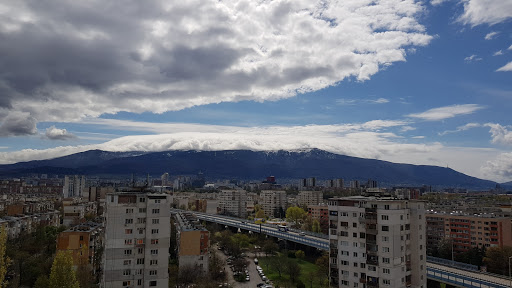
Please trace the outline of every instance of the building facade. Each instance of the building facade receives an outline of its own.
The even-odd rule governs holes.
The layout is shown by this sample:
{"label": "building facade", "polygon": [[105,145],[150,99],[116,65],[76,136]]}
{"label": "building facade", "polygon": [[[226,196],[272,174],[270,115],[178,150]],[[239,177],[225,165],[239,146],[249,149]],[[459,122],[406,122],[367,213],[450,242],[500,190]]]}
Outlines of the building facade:
{"label": "building facade", "polygon": [[168,263],[170,240],[170,205],[167,194],[163,194],[139,192],[116,192],[107,194],[105,212],[105,249],[104,256],[103,287],[107,288],[128,287],[168,287]]}
{"label": "building facade", "polygon": [[426,227],[424,203],[420,201],[408,200],[397,200],[390,197],[374,197],[355,196],[351,197],[329,199],[330,277],[331,285],[339,287],[412,287],[427,288],[426,263],[426,238],[425,233]]}
{"label": "building facade", "polygon": [[180,212],[176,214],[177,242],[178,243],[177,252],[179,265],[181,270],[189,271],[191,270],[183,269],[187,267],[193,269],[201,274],[206,275],[209,270],[209,257],[208,252],[210,235],[208,230],[200,224],[200,222],[191,212]]}
{"label": "building facade", "polygon": [[326,205],[312,205],[308,206],[308,214],[311,215],[312,219],[317,220],[319,221],[321,230],[323,234],[328,234],[329,224],[329,212],[328,205],[324,204]]}
{"label": "building facade", "polygon": [[219,214],[229,215],[242,218],[246,218],[247,216],[246,204],[247,198],[247,192],[244,190],[221,190],[219,197]]}
{"label": "building facade", "polygon": [[324,202],[323,197],[323,192],[321,191],[300,191],[297,197],[297,205],[301,207],[307,207],[311,205],[318,205]]}
{"label": "building facade", "polygon": [[88,222],[74,227],[64,231],[59,234],[57,240],[57,251],[71,251],[73,259],[74,266],[83,265],[87,266],[92,272],[96,271],[100,264],[96,256],[96,252],[103,246],[103,230],[100,224],[92,222]]}
{"label": "building facade", "polygon": [[85,187],[86,180],[85,176],[81,175],[74,175],[70,176],[66,175],[64,180],[63,193],[63,198],[82,197],[84,196]]}
{"label": "building facade", "polygon": [[286,192],[278,190],[264,190],[260,192],[261,206],[266,216],[284,218],[286,213],[287,203]]}
{"label": "building facade", "polygon": [[482,248],[512,246],[512,223],[509,217],[496,217],[492,214],[473,215],[458,213],[432,213],[426,214],[427,224],[427,247],[430,254],[437,248],[441,241],[446,240],[452,241],[452,246],[454,253],[465,252],[475,247]]}

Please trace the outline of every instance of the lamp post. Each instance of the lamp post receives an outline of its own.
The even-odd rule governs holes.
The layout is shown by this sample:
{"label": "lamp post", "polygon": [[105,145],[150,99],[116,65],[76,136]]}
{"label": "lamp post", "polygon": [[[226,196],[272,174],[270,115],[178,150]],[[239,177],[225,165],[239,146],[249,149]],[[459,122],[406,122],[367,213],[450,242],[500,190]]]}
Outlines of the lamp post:
{"label": "lamp post", "polygon": [[511,261],[512,257],[511,255],[508,259],[509,269],[509,275],[510,283],[510,287],[512,287],[512,279],[511,275],[512,277],[511,273],[512,275],[511,270]]}

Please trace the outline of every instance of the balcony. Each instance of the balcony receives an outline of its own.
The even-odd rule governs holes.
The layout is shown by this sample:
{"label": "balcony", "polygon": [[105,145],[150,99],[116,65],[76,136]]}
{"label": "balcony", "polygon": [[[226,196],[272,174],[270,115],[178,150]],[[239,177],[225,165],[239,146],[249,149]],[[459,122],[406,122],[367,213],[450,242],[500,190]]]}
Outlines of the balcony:
{"label": "balcony", "polygon": [[367,255],[366,263],[370,265],[378,265],[379,261],[378,263],[378,258],[377,256],[373,256]]}
{"label": "balcony", "polygon": [[375,235],[378,234],[378,230],[376,229],[366,229],[366,234],[371,234]]}
{"label": "balcony", "polygon": [[367,282],[366,278],[360,278],[359,281],[359,283],[365,283],[363,284],[367,283]]}

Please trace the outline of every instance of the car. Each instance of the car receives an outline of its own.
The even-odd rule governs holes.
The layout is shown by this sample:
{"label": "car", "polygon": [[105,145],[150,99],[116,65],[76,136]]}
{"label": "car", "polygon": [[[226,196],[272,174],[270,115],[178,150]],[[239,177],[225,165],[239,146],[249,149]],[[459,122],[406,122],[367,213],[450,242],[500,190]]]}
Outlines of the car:
{"label": "car", "polygon": [[257,287],[264,287],[265,285],[265,283],[261,282],[263,283],[259,283],[258,282]]}
{"label": "car", "polygon": [[301,236],[305,236],[306,235],[305,232],[300,232],[299,235]]}
{"label": "car", "polygon": [[250,277],[248,276],[246,276],[246,281],[250,281]]}
{"label": "car", "polygon": [[257,266],[258,264],[258,259],[256,258],[254,258],[254,262]]}
{"label": "car", "polygon": [[269,279],[267,277],[263,275],[262,278],[263,281],[265,281]]}
{"label": "car", "polygon": [[261,266],[257,265],[256,266],[257,271],[258,270],[262,270]]}

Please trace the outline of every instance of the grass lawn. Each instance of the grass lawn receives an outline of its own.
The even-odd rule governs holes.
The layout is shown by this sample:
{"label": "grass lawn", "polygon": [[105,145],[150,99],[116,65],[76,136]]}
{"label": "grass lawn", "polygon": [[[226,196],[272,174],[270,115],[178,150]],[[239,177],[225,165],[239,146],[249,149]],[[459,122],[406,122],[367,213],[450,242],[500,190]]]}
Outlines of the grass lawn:
{"label": "grass lawn", "polygon": [[[265,275],[272,281],[275,287],[296,287],[297,283],[292,283],[289,278],[286,272],[282,272],[280,279],[278,272],[274,270],[270,262],[272,257],[276,257],[275,255],[270,257],[264,257],[258,258],[259,262],[259,266],[261,266]],[[299,279],[305,284],[306,288],[311,288],[311,282],[308,276],[310,273],[316,275],[317,270],[317,266],[313,263],[309,262],[305,260],[301,260],[294,258],[288,258],[289,260],[294,261],[301,267],[301,273]],[[313,284],[312,288],[320,288],[318,277],[314,277]]]}

